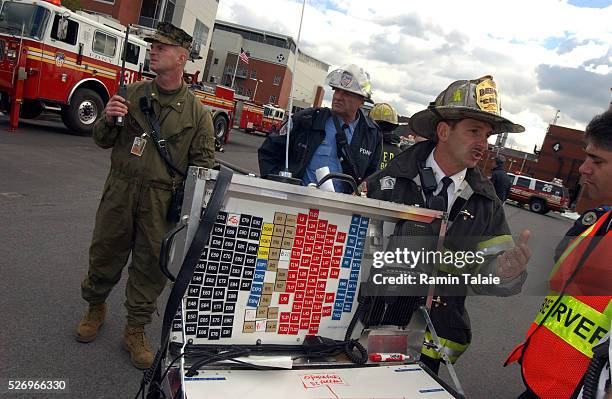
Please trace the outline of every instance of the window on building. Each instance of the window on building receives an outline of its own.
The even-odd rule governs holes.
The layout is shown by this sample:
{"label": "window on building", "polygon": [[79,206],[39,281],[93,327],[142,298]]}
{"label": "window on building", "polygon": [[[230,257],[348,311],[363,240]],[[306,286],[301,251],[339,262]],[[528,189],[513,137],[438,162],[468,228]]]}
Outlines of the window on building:
{"label": "window on building", "polygon": [[[53,24],[51,34],[51,38],[66,43],[74,45],[77,41],[79,25],[77,22],[69,19],[62,19],[60,15],[56,15]],[[67,26],[65,22],[60,23],[60,20],[67,21]],[[58,30],[58,26],[61,28]]]}
{"label": "window on building", "polygon": [[522,177],[519,177],[516,184],[521,187],[529,188],[531,181],[530,179]]}
{"label": "window on building", "polygon": [[151,28],[155,27],[156,23],[156,18],[158,10],[161,5],[162,0],[142,0],[142,4],[138,24],[144,26]]}
{"label": "window on building", "polygon": [[236,89],[237,94],[242,95],[243,93],[243,87],[241,86],[237,86]]}
{"label": "window on building", "polygon": [[214,58],[213,63],[215,65],[217,65],[219,61],[219,59],[218,58]]}
{"label": "window on building", "polygon": [[209,78],[209,82],[212,83],[216,82],[215,81],[215,80],[214,76],[210,76]]}
{"label": "window on building", "polygon": [[252,71],[251,69],[251,77],[252,79],[256,79],[257,77],[257,71],[253,69]]}
{"label": "window on building", "polygon": [[112,57],[115,55],[117,43],[117,39],[102,32],[96,31],[94,35],[94,39],[92,48],[94,52],[110,57]]}
{"label": "window on building", "polygon": [[246,92],[246,95],[249,97],[251,97],[253,93],[252,90],[253,89],[248,88]]}
{"label": "window on building", "polygon": [[280,85],[281,80],[281,76],[279,75],[275,75],[273,81],[273,85]]}
{"label": "window on building", "polygon": [[201,47],[205,45],[207,41],[207,37],[209,32],[209,28],[203,23],[200,20],[196,19],[193,36],[193,41],[192,52],[198,54],[199,56]]}
{"label": "window on building", "polygon": [[173,17],[175,8],[176,0],[167,0],[165,7],[165,11],[163,16],[162,21],[168,22],[172,22]]}
{"label": "window on building", "polygon": [[277,99],[277,97],[273,95],[272,94],[269,98],[269,103],[274,104],[276,103]]}

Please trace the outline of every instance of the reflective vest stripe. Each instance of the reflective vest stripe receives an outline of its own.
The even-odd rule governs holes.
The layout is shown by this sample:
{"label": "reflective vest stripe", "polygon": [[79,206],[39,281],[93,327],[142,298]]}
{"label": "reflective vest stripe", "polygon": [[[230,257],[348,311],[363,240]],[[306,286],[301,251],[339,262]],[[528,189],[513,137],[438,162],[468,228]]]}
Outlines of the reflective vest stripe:
{"label": "reflective vest stripe", "polygon": [[[589,236],[595,227],[601,223],[595,223],[574,239],[567,248],[562,254],[561,256],[555,264],[549,276],[551,279],[558,270],[560,266],[565,260],[574,250],[580,243],[585,237]],[[605,218],[600,218],[603,219]]]}
{"label": "reflective vest stripe", "polygon": [[[469,344],[460,344],[449,339],[440,338],[440,344],[443,346],[438,350],[427,345],[423,345],[422,348],[421,353],[429,357],[437,360],[442,358],[441,350],[444,350],[452,364],[455,363],[460,356],[467,350]],[[424,339],[430,344],[434,344],[433,338],[430,332],[426,331]]]}
{"label": "reflective vest stripe", "polygon": [[[586,304],[573,297],[564,296],[555,306],[550,315],[544,322],[543,327],[545,327],[574,348],[590,358],[593,354],[592,348],[608,331],[610,324],[610,315],[599,312]],[[542,307],[535,320],[534,323],[541,324],[542,320],[552,305],[559,298],[556,296],[547,296]]]}

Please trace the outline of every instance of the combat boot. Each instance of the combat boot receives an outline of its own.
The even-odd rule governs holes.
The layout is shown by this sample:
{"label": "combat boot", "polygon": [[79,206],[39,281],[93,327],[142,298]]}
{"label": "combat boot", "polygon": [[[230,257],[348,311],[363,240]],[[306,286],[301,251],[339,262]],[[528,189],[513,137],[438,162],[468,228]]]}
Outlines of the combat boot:
{"label": "combat boot", "polygon": [[103,324],[105,319],[107,308],[105,303],[89,305],[87,312],[76,328],[75,333],[75,338],[78,342],[87,343],[92,342],[97,336],[99,330]]}
{"label": "combat boot", "polygon": [[123,333],[123,348],[130,352],[132,364],[139,369],[148,369],[152,365],[153,359],[153,355],[144,333],[144,326],[140,325],[135,326],[127,325],[126,326]]}

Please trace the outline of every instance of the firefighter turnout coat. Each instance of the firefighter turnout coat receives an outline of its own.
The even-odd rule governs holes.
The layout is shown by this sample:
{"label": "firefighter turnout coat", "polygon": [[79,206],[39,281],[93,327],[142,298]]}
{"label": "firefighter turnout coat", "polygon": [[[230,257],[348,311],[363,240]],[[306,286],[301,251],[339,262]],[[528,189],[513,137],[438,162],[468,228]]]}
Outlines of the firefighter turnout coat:
{"label": "firefighter turnout coat", "polygon": [[544,301],[535,319],[527,333],[525,342],[517,347],[509,356],[506,365],[519,361],[523,380],[529,392],[543,399],[562,399],[575,398],[581,390],[583,377],[593,356],[593,348],[608,333],[612,320],[612,276],[610,264],[612,243],[612,210],[603,208],[586,212],[577,223],[583,222],[589,226],[584,231],[572,240],[555,264],[550,276],[549,282],[551,291]]}
{"label": "firefighter turnout coat", "polygon": [[[447,274],[495,274],[496,257],[503,251],[512,248],[514,245],[501,203],[497,197],[490,182],[476,168],[469,168],[466,173],[467,184],[457,198],[463,197],[465,201],[461,211],[447,230],[444,245],[445,249],[453,251],[483,251],[485,262],[458,268],[451,265],[440,265],[438,275]],[[431,140],[415,144],[392,159],[385,169],[369,177],[364,184],[368,197],[410,205],[425,207],[425,197],[422,190],[418,170],[435,147]],[[471,340],[470,322],[465,303],[468,286],[455,287],[452,296],[442,296],[431,308],[431,317],[444,349],[452,363],[466,350]],[[475,285],[469,287],[474,293],[487,295],[506,296],[513,295],[519,292],[526,278],[526,272],[512,279],[504,280],[497,286]],[[423,346],[422,354],[439,361],[441,354],[427,346]],[[400,226],[395,228],[400,235],[402,230]],[[431,341],[431,337],[428,332],[425,339]]]}

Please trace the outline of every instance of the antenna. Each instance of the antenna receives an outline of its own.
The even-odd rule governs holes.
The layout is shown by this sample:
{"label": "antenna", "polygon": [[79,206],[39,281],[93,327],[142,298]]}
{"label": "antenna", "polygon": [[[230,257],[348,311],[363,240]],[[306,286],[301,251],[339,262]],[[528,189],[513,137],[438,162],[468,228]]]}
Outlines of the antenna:
{"label": "antenna", "polygon": [[557,109],[553,120],[551,124],[554,125],[556,125],[557,120],[558,120],[560,115],[559,115],[561,111],[558,109]]}
{"label": "antenna", "polygon": [[293,63],[293,71],[291,83],[289,100],[288,111],[286,149],[285,169],[279,173],[282,176],[287,177],[291,177],[291,172],[289,172],[289,151],[290,133],[292,126],[292,107],[294,90],[294,86],[296,70],[297,59],[299,55],[299,45],[301,33],[304,12],[306,0],[303,0],[302,8],[299,27],[297,39],[296,44],[296,50],[295,57]]}

